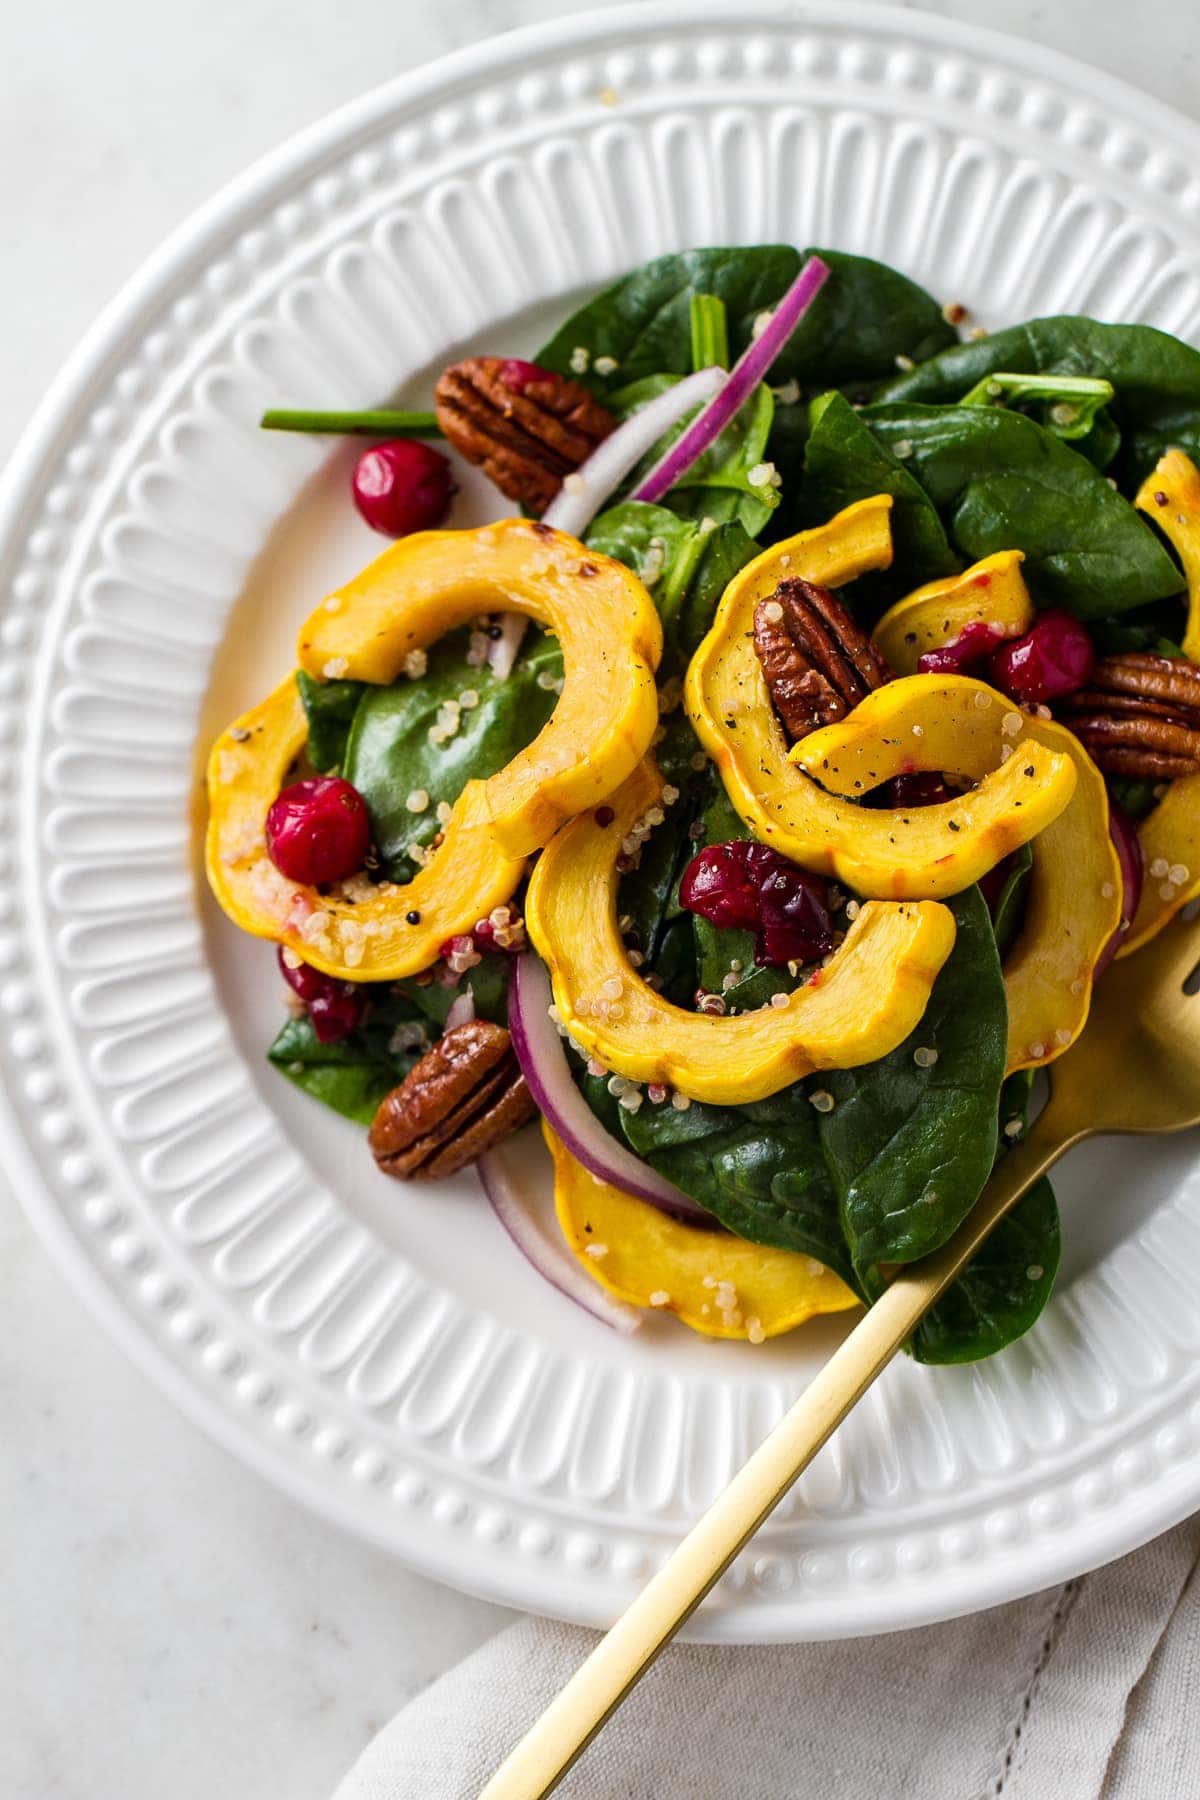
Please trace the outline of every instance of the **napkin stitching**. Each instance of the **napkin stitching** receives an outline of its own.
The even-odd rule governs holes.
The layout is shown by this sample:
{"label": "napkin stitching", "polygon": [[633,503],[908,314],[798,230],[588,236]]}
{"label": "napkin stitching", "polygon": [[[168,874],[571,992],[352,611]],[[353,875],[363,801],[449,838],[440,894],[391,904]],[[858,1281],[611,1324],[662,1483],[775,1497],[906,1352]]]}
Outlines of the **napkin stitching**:
{"label": "napkin stitching", "polygon": [[985,1792],[996,1800],[1003,1795],[1022,1736],[1040,1687],[1041,1680],[1059,1637],[1082,1591],[1082,1578],[1069,1581],[1060,1589],[1044,1632],[1034,1663],[1011,1724],[999,1767]]}

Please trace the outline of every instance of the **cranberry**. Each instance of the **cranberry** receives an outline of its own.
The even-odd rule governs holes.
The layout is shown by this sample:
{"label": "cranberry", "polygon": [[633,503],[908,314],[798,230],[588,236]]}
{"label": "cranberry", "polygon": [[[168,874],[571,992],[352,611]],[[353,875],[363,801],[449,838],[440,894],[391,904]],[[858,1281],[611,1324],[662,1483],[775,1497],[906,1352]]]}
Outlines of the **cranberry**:
{"label": "cranberry", "polygon": [[953,796],[942,775],[935,771],[902,772],[883,785],[879,791],[884,797],[881,803],[888,807],[914,809],[949,801]]}
{"label": "cranberry", "polygon": [[400,439],[379,444],[359,456],[352,478],[353,495],[360,514],[372,528],[393,538],[436,527],[444,518],[455,490],[449,461],[442,453],[419,441]]}
{"label": "cranberry", "polygon": [[1042,615],[1028,633],[997,650],[991,660],[992,683],[1016,700],[1028,704],[1040,704],[1075,692],[1087,684],[1094,666],[1095,656],[1090,636],[1080,622],[1063,609],[1052,609]]}
{"label": "cranberry", "polygon": [[266,824],[267,848],[272,861],[282,874],[294,881],[318,886],[344,879],[362,868],[370,844],[370,820],[364,800],[348,781],[324,776],[298,781],[283,790],[269,809]]}
{"label": "cranberry", "polygon": [[551,372],[531,362],[519,359],[505,359],[502,364],[500,374],[503,384],[511,391],[519,394],[528,386],[541,382],[552,381],[556,378]]}
{"label": "cranberry", "polygon": [[278,954],[279,965],[285,981],[304,1003],[318,1041],[324,1043],[338,1041],[353,1032],[361,1022],[364,1008],[364,996],[361,986],[326,975],[302,962],[292,965],[282,945]]}
{"label": "cranberry", "polygon": [[824,882],[802,870],[769,846],[739,840],[702,849],[690,862],[680,882],[680,903],[718,927],[753,930],[756,935],[755,962],[765,965],[814,961],[833,948],[834,935]]}
{"label": "cranberry", "polygon": [[1143,888],[1144,870],[1142,847],[1134,822],[1110,797],[1109,828],[1120,866],[1123,892],[1122,921],[1109,940],[1095,966],[1094,978],[1098,979],[1110,964],[1127,934],[1139,905]]}
{"label": "cranberry", "polygon": [[916,667],[919,673],[961,674],[973,664],[986,660],[1004,639],[1004,633],[984,621],[974,621],[967,624],[953,641],[921,654]]}

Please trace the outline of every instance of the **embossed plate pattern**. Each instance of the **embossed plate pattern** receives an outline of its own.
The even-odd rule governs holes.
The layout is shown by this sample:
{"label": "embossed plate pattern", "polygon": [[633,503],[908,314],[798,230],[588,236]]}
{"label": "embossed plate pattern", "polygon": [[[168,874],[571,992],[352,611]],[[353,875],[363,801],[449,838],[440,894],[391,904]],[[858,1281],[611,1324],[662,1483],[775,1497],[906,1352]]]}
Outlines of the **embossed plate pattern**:
{"label": "embossed plate pattern", "polygon": [[[260,1059],[278,1007],[268,956],[211,916],[196,875],[197,757],[210,729],[274,680],[307,605],[378,545],[347,515],[344,452],[255,430],[263,403],[361,404],[395,390],[417,401],[437,365],[461,345],[529,347],[569,299],[654,252],[698,242],[777,239],[835,244],[892,260],[987,323],[1072,307],[1200,334],[1200,133],[1117,85],[1043,53],[904,11],[758,4],[651,6],[519,34],[387,87],[295,141],[229,190],[170,243],[104,318],[58,382],[6,476],[0,560],[0,1055],[11,1114],[5,1149],[31,1213],[87,1296],[135,1355],[203,1425],[294,1495],[441,1578],[507,1602],[592,1622],[606,1621],[778,1414],[831,1340],[824,1327],[758,1350],[694,1342],[662,1320],[625,1344],[560,1301],[520,1264],[471,1186],[411,1197],[372,1172],[356,1134],[293,1093]],[[1200,1199],[1190,1144],[1085,1152],[1063,1177],[1068,1256],[1060,1293],[1030,1339],[980,1369],[929,1373],[902,1363],[875,1389],[693,1625],[698,1634],[742,1641],[834,1636],[915,1624],[1007,1599],[1126,1550],[1200,1504],[1200,1319],[1186,1273],[1200,1265]]]}

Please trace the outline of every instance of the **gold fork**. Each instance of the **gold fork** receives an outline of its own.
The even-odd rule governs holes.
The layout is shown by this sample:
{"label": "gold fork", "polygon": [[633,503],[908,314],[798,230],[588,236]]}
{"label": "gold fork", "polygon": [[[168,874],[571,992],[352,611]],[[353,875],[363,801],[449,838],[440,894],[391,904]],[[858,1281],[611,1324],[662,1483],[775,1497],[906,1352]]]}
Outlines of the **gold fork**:
{"label": "gold fork", "polygon": [[1066,1150],[1089,1135],[1169,1132],[1200,1124],[1200,1007],[1184,988],[1200,960],[1199,922],[1173,924],[1147,946],[1112,966],[1098,987],[1086,1032],[1052,1068],[1050,1099],[1024,1139],[1007,1153],[967,1219],[942,1249],[902,1271],[830,1358],[781,1421],[593,1651],[483,1789],[479,1800],[538,1800],[553,1789],[912,1332],[917,1323],[1012,1206]]}

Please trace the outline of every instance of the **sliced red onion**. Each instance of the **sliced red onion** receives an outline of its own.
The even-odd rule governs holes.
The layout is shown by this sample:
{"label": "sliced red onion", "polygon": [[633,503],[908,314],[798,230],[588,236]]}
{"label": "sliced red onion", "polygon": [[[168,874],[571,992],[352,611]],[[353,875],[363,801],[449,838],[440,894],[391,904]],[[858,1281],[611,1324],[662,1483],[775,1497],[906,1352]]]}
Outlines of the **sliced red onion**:
{"label": "sliced red onion", "polygon": [[612,1295],[585,1272],[562,1239],[552,1215],[544,1225],[536,1214],[546,1210],[526,1188],[515,1182],[506,1165],[502,1151],[493,1149],[478,1160],[477,1166],[485,1193],[495,1214],[513,1242],[537,1272],[566,1297],[604,1323],[626,1334],[637,1330],[641,1324],[641,1312]]}
{"label": "sliced red onion", "polygon": [[535,953],[527,952],[515,959],[510,987],[508,1017],[513,1047],[537,1106],[566,1147],[594,1176],[682,1221],[714,1230],[721,1228],[712,1215],[618,1141],[605,1128],[586,1103],[572,1076],[565,1048],[549,1012],[553,994],[546,969]]}
{"label": "sliced red onion", "polygon": [[760,384],[829,276],[830,269],[819,256],[811,256],[779,302],[761,332],[746,349],[709,405],[697,416],[633,492],[632,499],[649,503],[658,502],[680,479],[738,413]]}
{"label": "sliced red onion", "polygon": [[597,446],[595,451],[565,483],[543,516],[542,523],[579,537],[627,475],[670,427],[694,408],[703,406],[721,391],[731,376],[718,367],[697,371],[643,405]]}
{"label": "sliced red onion", "polygon": [[473,1021],[476,1016],[475,1002],[473,990],[469,986],[456,997],[449,1007],[444,1024],[444,1031],[449,1031],[460,1025]]}
{"label": "sliced red onion", "polygon": [[525,615],[509,613],[500,615],[498,622],[500,635],[494,638],[489,636],[486,653],[486,660],[497,680],[507,680],[512,671],[529,622]]}

